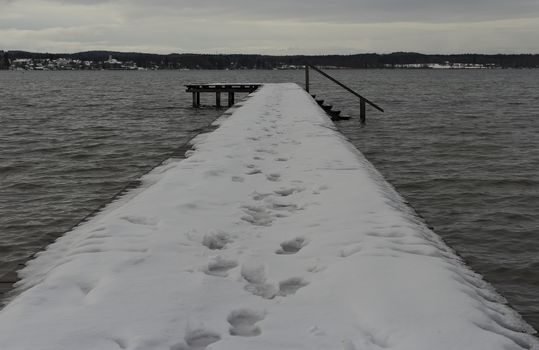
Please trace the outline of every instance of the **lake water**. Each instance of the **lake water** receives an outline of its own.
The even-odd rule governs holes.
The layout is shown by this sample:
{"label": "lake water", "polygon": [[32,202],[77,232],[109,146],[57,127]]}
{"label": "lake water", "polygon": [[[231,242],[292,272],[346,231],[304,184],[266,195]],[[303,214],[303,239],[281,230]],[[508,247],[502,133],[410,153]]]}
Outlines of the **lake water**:
{"label": "lake water", "polygon": [[[539,70],[343,70],[330,73],[385,108],[384,114],[368,109],[366,128],[358,123],[359,104],[356,98],[315,73],[311,73],[312,91],[352,117],[350,121],[338,121],[339,128],[367,157],[425,219],[444,240],[459,253],[474,270],[485,276],[535,328],[539,326]],[[110,71],[0,72],[0,271],[9,270],[56,238],[113,196],[126,185],[165,159],[221,113],[210,107],[194,110],[190,108],[191,96],[184,92],[183,84],[197,82],[303,82],[303,71],[154,71],[114,72]],[[214,97],[202,101],[210,104]]]}

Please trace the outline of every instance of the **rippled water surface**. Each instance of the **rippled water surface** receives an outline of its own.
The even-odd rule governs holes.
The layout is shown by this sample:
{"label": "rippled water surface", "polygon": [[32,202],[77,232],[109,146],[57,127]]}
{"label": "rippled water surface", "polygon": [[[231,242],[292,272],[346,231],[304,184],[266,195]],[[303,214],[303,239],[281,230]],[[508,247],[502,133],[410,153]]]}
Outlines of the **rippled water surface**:
{"label": "rippled water surface", "polygon": [[[339,127],[442,237],[478,272],[485,276],[535,328],[539,326],[539,70],[438,71],[432,70],[347,70],[329,72],[387,109],[385,115],[368,109],[367,127],[361,127],[357,121],[359,105],[353,96],[312,73],[312,91],[355,119],[339,122]],[[302,81],[303,73],[299,71],[206,71],[76,72],[0,72],[0,232],[0,269],[7,270],[45,245],[109,199],[130,181],[137,178],[167,157],[219,114],[214,108],[190,109],[190,95],[184,92],[183,84],[193,82],[267,82]]]}

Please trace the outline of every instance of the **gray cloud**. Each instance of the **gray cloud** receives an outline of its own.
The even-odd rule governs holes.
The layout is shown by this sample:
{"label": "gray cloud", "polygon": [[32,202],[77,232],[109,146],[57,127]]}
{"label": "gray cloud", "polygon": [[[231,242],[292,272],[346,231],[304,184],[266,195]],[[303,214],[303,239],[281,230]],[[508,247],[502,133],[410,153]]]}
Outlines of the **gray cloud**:
{"label": "gray cloud", "polygon": [[418,21],[424,22],[486,20],[536,17],[539,13],[539,1],[531,0],[427,0],[337,0],[330,1],[314,0],[263,0],[229,0],[225,1],[213,0],[155,0],[150,3],[142,0],[124,1],[126,6],[133,6],[144,9],[149,13],[160,13],[164,12],[177,14],[220,15],[229,18],[279,20],[289,19],[305,21],[326,22],[345,22],[350,23],[359,22]]}
{"label": "gray cloud", "polygon": [[[145,13],[149,15],[159,14],[164,15],[201,15],[212,16],[219,15],[228,18],[276,20],[290,19],[306,21],[336,22],[340,21],[351,22],[361,21],[366,22],[411,21],[433,22],[438,21],[453,21],[487,20],[537,17],[539,13],[539,1],[535,0],[381,0],[225,0],[155,0],[151,1],[143,0],[49,0],[53,2],[67,4],[80,4],[89,6],[106,3],[121,6],[128,13]],[[21,0],[0,0],[1,1],[23,1]]]}
{"label": "gray cloud", "polygon": [[318,0],[152,0],[0,0],[0,48],[70,51],[90,49],[132,50],[162,52],[210,52],[311,53],[327,53],[386,52],[404,50],[427,52],[539,52],[536,38],[539,34],[539,1],[517,0],[510,2],[505,0],[335,0],[331,2]]}

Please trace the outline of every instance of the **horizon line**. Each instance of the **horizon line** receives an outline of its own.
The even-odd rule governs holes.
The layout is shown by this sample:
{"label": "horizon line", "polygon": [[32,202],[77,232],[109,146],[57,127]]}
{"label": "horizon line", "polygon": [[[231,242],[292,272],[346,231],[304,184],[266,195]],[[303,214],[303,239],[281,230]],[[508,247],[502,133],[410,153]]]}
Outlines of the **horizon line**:
{"label": "horizon line", "polygon": [[169,56],[172,55],[208,55],[212,56],[227,55],[235,55],[270,56],[284,57],[299,56],[311,57],[322,56],[345,56],[368,55],[381,55],[404,54],[415,54],[428,56],[432,56],[473,55],[496,56],[503,55],[507,56],[514,55],[539,55],[539,53],[522,52],[514,53],[482,53],[472,52],[450,53],[426,53],[414,51],[396,51],[385,53],[374,52],[352,53],[329,53],[307,54],[273,54],[251,53],[240,53],[236,52],[230,53],[212,53],[190,52],[179,52],[161,53],[137,51],[125,51],[103,50],[99,49],[70,52],[52,52],[32,51],[21,49],[0,49],[0,51],[7,52],[23,52],[32,54],[71,55],[94,52],[100,52],[126,54],[143,54]]}

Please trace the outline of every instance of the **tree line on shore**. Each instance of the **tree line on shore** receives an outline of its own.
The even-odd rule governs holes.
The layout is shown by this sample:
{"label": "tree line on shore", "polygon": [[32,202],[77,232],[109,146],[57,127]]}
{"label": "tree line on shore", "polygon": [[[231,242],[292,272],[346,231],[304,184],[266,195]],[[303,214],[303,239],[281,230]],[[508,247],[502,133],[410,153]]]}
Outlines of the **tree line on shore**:
{"label": "tree line on shore", "polygon": [[249,54],[169,54],[165,55],[159,54],[127,52],[99,51],[90,51],[67,54],[38,53],[22,51],[0,51],[0,69],[8,69],[13,61],[18,59],[51,60],[62,58],[85,61],[98,62],[106,61],[111,56],[121,61],[134,61],[138,67],[161,69],[268,69],[291,68],[301,66],[306,63],[325,67],[352,68],[391,68],[406,65],[439,63],[437,64],[458,63],[491,66],[505,68],[539,68],[539,54],[451,54],[447,55],[431,54],[424,54],[409,52],[398,52],[387,54],[380,54],[372,53],[348,55],[300,55],[280,56]]}

